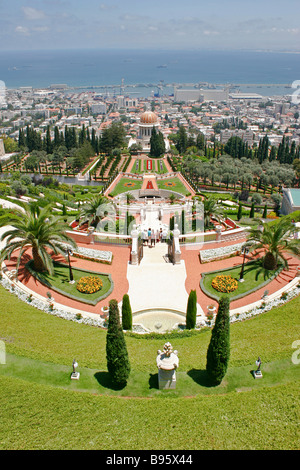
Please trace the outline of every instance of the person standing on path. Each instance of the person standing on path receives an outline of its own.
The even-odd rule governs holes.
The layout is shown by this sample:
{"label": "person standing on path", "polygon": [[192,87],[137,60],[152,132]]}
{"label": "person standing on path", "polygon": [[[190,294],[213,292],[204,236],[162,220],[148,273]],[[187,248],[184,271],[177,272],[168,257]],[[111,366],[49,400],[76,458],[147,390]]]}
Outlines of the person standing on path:
{"label": "person standing on path", "polygon": [[152,232],[150,227],[148,230],[148,247],[150,245],[151,241],[151,236]]}
{"label": "person standing on path", "polygon": [[152,228],[151,237],[151,246],[155,245],[154,246],[155,248],[156,237],[155,232]]}

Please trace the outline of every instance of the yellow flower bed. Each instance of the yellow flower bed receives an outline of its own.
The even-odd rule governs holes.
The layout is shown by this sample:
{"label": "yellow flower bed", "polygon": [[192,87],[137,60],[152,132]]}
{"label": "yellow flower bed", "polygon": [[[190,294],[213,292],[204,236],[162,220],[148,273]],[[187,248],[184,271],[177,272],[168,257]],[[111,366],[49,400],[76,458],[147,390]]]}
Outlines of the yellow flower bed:
{"label": "yellow flower bed", "polygon": [[213,279],[211,284],[213,288],[220,292],[225,293],[229,293],[235,291],[238,287],[238,281],[231,276],[229,275],[220,275],[218,276],[217,276]]}
{"label": "yellow flower bed", "polygon": [[93,276],[89,276],[87,277],[83,277],[78,281],[76,286],[77,290],[81,292],[82,293],[90,294],[94,293],[98,291],[102,288],[103,284],[101,279],[97,277]]}

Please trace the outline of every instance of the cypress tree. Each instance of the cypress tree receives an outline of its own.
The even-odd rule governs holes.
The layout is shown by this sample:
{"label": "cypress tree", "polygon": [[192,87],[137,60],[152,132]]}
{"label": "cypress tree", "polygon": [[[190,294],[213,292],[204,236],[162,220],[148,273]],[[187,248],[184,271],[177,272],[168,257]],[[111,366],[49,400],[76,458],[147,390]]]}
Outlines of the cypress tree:
{"label": "cypress tree", "polygon": [[176,147],[179,153],[181,153],[181,154],[185,152],[187,148],[187,139],[188,141],[187,133],[183,125],[179,127],[178,135],[178,139],[176,145]]}
{"label": "cypress tree", "polygon": [[129,298],[128,294],[126,294],[123,296],[122,307],[122,326],[123,330],[131,330],[132,328],[132,312]]}
{"label": "cypress tree", "polygon": [[240,203],[238,209],[237,218],[239,221],[242,217],[242,204]]}
{"label": "cypress tree", "polygon": [[46,150],[47,154],[52,154],[53,152],[53,145],[51,140],[50,127],[51,126],[47,126],[46,137]]}
{"label": "cypress tree", "polygon": [[254,201],[251,206],[250,214],[250,218],[254,218],[255,210],[255,206]]}
{"label": "cypress tree", "polygon": [[158,135],[155,127],[153,125],[153,127],[150,139],[150,155],[155,157],[158,156]]}
{"label": "cypress tree", "polygon": [[26,146],[26,140],[25,135],[23,129],[19,129],[19,133],[18,144],[19,148],[27,147]]}
{"label": "cypress tree", "polygon": [[228,296],[225,295],[220,298],[218,311],[207,352],[207,357],[206,370],[213,383],[220,384],[227,371],[230,353],[230,325],[229,308],[230,302]]}
{"label": "cypress tree", "polygon": [[109,303],[109,314],[108,327],[106,341],[106,350],[107,368],[111,378],[112,382],[118,386],[125,386],[130,372],[130,366],[126,344],[122,328],[120,324],[119,311],[117,300],[113,299]]}
{"label": "cypress tree", "polygon": [[187,304],[186,321],[186,327],[187,329],[191,329],[195,328],[196,322],[197,305],[197,301],[196,290],[191,290],[189,295]]}
{"label": "cypress tree", "polygon": [[58,148],[60,145],[60,137],[59,130],[57,126],[55,126],[54,129],[54,142],[53,144],[54,148]]}
{"label": "cypress tree", "polygon": [[262,218],[265,219],[267,218],[267,203],[264,208],[263,214]]}

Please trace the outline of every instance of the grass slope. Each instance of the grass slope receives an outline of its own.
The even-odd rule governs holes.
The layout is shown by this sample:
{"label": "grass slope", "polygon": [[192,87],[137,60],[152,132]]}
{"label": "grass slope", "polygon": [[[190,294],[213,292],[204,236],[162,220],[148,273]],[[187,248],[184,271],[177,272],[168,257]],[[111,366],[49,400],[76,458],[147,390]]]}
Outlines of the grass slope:
{"label": "grass slope", "polygon": [[102,397],[57,389],[48,386],[31,384],[21,380],[0,377],[0,406],[2,413],[0,424],[0,449],[69,449],[146,450],[243,449],[297,449],[298,443],[299,402],[295,400],[299,392],[298,384],[281,385],[275,388],[262,388],[258,391],[239,393],[234,392],[216,397],[201,396],[189,399],[182,398],[124,399],[113,397]]}
{"label": "grass slope", "polygon": [[[67,321],[49,314],[44,313],[21,301],[12,294],[0,287],[1,308],[0,313],[0,339],[5,340],[7,352],[14,354],[57,364],[69,365],[75,356],[82,367],[106,369],[106,358],[105,353],[106,331],[102,329]],[[291,344],[300,337],[300,297],[297,298],[281,307],[262,314],[255,318],[244,322],[232,323],[231,328],[231,351],[230,366],[252,365],[259,354],[264,363],[291,357]],[[210,340],[211,330],[207,329],[188,337],[178,337],[170,339],[174,348],[178,350],[180,355],[180,370],[200,369],[205,366],[207,348]],[[126,334],[126,340],[132,368],[138,371],[157,372],[155,361],[157,350],[162,348],[166,338],[147,339],[137,338]]]}
{"label": "grass slope", "polygon": [[[0,364],[0,407],[1,411],[0,430],[0,449],[157,449],[161,450],[192,449],[297,449],[299,445],[299,365],[292,364],[293,342],[299,338],[300,328],[299,310],[300,297],[281,307],[252,319],[231,325],[231,356],[228,372],[220,387],[208,387],[203,375],[206,359],[206,352],[211,333],[208,329],[188,337],[172,337],[172,344],[179,352],[178,386],[175,392],[157,390],[155,361],[157,349],[161,349],[166,339],[140,339],[126,334],[126,339],[132,370],[127,388],[117,392],[111,386],[107,375],[105,352],[106,332],[100,329],[60,319],[37,310],[19,300],[1,287],[0,336],[6,342],[7,366]],[[258,355],[262,358],[263,380],[255,381],[250,372]],[[79,382],[69,380],[73,357],[78,361],[81,377]]]}

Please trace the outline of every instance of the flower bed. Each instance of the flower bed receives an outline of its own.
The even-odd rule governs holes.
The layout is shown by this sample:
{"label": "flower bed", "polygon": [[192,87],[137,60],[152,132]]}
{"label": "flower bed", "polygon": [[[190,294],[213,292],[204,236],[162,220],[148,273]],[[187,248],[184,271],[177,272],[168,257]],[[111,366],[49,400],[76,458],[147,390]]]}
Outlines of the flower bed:
{"label": "flower bed", "polygon": [[88,276],[86,277],[82,277],[77,283],[76,287],[78,291],[82,293],[91,294],[97,292],[102,288],[103,284],[100,278],[98,278],[94,276]]}
{"label": "flower bed", "polygon": [[238,287],[238,281],[231,276],[229,275],[219,275],[214,278],[211,283],[212,287],[218,291],[219,292],[225,293],[229,293],[235,291]]}

